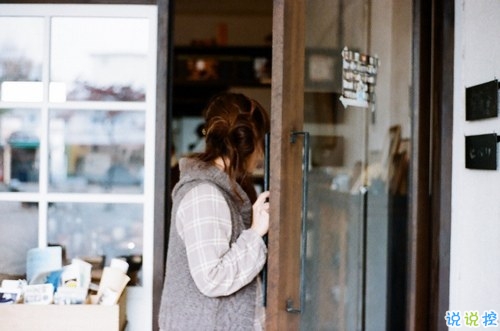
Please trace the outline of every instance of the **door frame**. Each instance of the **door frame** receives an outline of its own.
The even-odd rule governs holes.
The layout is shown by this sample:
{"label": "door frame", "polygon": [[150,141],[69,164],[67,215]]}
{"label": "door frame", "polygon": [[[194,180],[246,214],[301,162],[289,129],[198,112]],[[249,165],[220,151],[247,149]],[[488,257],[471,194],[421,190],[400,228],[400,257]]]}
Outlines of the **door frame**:
{"label": "door frame", "polygon": [[454,1],[445,1],[433,0],[430,4],[420,0],[414,0],[413,43],[413,80],[414,92],[412,122],[412,149],[410,171],[410,180],[412,188],[412,196],[410,202],[409,257],[408,302],[406,321],[408,330],[447,330],[446,324],[442,321],[449,306],[449,279],[451,224],[451,202],[452,158],[454,51]]}
{"label": "door frame", "polygon": [[302,151],[302,144],[290,144],[290,132],[302,130],[303,119],[305,39],[304,31],[305,7],[305,0],[273,0],[273,28],[271,102],[270,195],[270,226],[268,238],[268,267],[266,325],[266,330],[297,330],[300,322],[299,315],[288,313],[286,309],[286,301],[290,299],[296,304],[300,304],[300,266],[298,257],[300,253],[300,241],[301,230],[300,217],[301,213],[300,204],[288,202],[301,200],[301,192],[287,189],[289,181],[302,178],[300,158]]}

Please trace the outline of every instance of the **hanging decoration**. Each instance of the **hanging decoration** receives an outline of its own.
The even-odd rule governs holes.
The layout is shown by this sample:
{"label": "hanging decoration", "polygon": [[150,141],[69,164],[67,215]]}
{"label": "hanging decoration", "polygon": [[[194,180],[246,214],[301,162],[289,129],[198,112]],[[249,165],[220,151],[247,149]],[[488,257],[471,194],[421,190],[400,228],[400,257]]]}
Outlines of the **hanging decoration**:
{"label": "hanging decoration", "polygon": [[369,108],[373,111],[375,110],[375,90],[376,78],[379,64],[379,60],[377,56],[371,56],[350,50],[346,47],[342,50],[343,66],[342,93],[340,100],[345,107],[350,106]]}

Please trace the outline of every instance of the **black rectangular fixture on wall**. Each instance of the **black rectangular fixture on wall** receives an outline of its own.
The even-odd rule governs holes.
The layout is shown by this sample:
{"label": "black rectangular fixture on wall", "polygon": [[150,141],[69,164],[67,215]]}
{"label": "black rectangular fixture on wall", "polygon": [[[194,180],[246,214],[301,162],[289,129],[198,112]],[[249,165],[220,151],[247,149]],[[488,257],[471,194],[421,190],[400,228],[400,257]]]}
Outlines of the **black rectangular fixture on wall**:
{"label": "black rectangular fixture on wall", "polygon": [[471,121],[489,118],[498,117],[498,98],[499,84],[497,79],[492,81],[466,88],[466,120]]}
{"label": "black rectangular fixture on wall", "polygon": [[498,138],[496,134],[492,133],[493,134],[488,134],[469,136],[465,136],[465,158],[466,168],[470,169],[497,170],[497,148]]}

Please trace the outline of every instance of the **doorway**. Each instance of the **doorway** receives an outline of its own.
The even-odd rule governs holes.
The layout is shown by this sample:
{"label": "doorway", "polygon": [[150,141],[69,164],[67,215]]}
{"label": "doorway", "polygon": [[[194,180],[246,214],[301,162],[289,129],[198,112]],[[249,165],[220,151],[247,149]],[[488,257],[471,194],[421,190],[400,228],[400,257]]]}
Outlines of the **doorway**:
{"label": "doorway", "polygon": [[[315,328],[322,330],[412,329],[426,324],[426,318],[417,321],[416,313],[426,317],[432,308],[426,307],[431,282],[439,287],[440,298],[446,296],[441,279],[430,276],[430,256],[438,258],[447,252],[431,251],[430,245],[438,240],[438,231],[433,236],[429,228],[431,211],[427,197],[429,193],[429,133],[437,129],[430,127],[430,117],[423,110],[431,109],[429,69],[424,69],[431,61],[431,31],[427,31],[434,8],[423,8],[420,1],[390,1],[383,6],[370,0],[349,1],[297,1],[275,0],[271,8],[272,40],[272,83],[268,86],[270,95],[265,104],[272,114],[271,153],[271,193],[274,201],[269,239],[269,263],[267,287],[267,323],[270,330]],[[373,90],[361,91],[373,94],[366,105],[353,104],[345,106],[340,97],[350,97],[348,84],[344,85],[344,47],[351,61],[376,57],[378,65]],[[199,20],[206,13],[236,5],[218,1],[215,7],[204,1],[202,7],[191,7],[185,12]],[[239,11],[239,15],[250,15],[255,21],[255,8],[260,8],[261,0]],[[308,132],[310,159],[304,159],[304,132]],[[208,32],[213,36],[225,31],[225,27],[212,25]],[[307,196],[303,194],[303,169],[307,169]],[[194,141],[196,125],[192,125],[190,134]],[[304,201],[308,208],[304,210],[298,201]],[[229,14],[224,10],[217,18]],[[442,310],[445,300],[438,303]],[[191,1],[177,0],[177,4]],[[176,36],[182,31],[175,28]]]}

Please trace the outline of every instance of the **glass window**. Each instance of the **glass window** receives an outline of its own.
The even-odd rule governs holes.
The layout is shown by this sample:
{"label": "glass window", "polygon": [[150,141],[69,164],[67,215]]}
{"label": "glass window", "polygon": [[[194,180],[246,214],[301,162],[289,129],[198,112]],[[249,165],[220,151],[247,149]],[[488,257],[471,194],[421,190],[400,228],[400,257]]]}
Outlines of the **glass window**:
{"label": "glass window", "polygon": [[[143,209],[141,204],[84,203],[54,203],[49,207],[48,230],[48,244],[63,246],[65,253],[65,257],[69,261],[73,258],[80,258],[93,263],[99,261],[101,266],[108,265],[112,258],[124,258],[133,263],[129,268],[134,283],[128,285],[139,285],[140,281],[137,273],[142,266],[143,228]],[[93,271],[99,271],[99,266],[95,266]]]}
{"label": "glass window", "polygon": [[13,17],[0,17],[0,101],[11,102],[34,102],[42,100],[42,84],[41,86],[42,72],[43,42],[43,19],[39,18]]}
{"label": "glass window", "polygon": [[0,219],[0,251],[2,255],[0,259],[0,280],[2,277],[16,279],[21,279],[25,278],[26,270],[26,258],[28,250],[38,246],[38,204],[34,202],[19,201],[21,202],[0,202],[0,214],[3,215]]}
{"label": "glass window", "polygon": [[67,110],[51,110],[49,136],[50,144],[50,189],[54,191],[105,193],[142,193],[143,187],[145,128],[145,113],[134,111]]}
{"label": "glass window", "polygon": [[154,199],[154,169],[157,9],[155,5],[72,5],[0,4],[0,214],[0,274],[7,273],[16,279],[26,273],[26,254],[28,249],[56,245],[63,246],[64,265],[71,263],[72,258],[80,257],[92,263],[93,282],[98,285],[102,268],[109,265],[112,258],[123,257],[128,261],[130,279],[128,293],[131,299],[127,303],[130,329],[145,330],[151,328],[152,304],[152,274]]}
{"label": "glass window", "polygon": [[52,19],[51,54],[51,78],[52,88],[50,96],[50,101],[79,101],[83,100],[92,101],[144,101],[146,90],[147,59],[148,45],[148,19],[124,18],[57,17]]}
{"label": "glass window", "polygon": [[33,192],[38,191],[39,175],[39,140],[41,127],[40,120],[40,111],[32,109],[0,109],[0,191],[21,192]]}

